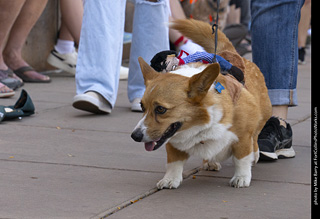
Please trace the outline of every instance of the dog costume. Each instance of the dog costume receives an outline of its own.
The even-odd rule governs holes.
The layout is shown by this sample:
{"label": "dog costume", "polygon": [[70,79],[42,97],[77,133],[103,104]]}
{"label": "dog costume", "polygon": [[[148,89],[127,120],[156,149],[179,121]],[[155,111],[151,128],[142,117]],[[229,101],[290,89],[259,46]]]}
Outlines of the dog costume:
{"label": "dog costume", "polygon": [[[240,82],[244,82],[244,76],[243,71],[239,68],[233,65],[221,56],[210,53],[204,52],[197,52],[190,55],[183,51],[181,51],[179,57],[175,51],[168,50],[157,53],[151,60],[151,65],[156,71],[161,72],[167,72],[175,70],[176,67],[193,62],[202,62],[207,64],[211,63],[218,62],[222,71],[223,72],[227,72],[236,78]],[[181,58],[183,52],[187,54],[187,57]]]}

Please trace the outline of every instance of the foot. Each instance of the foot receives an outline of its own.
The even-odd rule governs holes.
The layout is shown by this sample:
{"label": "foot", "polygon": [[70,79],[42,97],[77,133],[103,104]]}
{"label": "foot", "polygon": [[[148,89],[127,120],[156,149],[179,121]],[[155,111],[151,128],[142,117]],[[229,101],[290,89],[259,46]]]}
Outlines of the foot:
{"label": "foot", "polygon": [[75,75],[76,71],[76,65],[78,53],[75,50],[71,53],[62,54],[55,50],[52,50],[49,55],[47,59],[47,62],[51,65],[57,68],[61,69],[74,75]]}
{"label": "foot", "polygon": [[112,108],[110,103],[101,95],[98,93],[93,91],[89,91],[84,94],[80,94],[75,96],[73,100],[73,107],[77,109],[90,112],[96,114],[107,114],[111,113]]}
{"label": "foot", "polygon": [[[13,53],[4,53],[4,56],[5,62],[9,68],[15,71],[16,70],[20,68],[25,66],[29,66],[29,64],[23,60],[20,56],[16,55]],[[34,70],[29,70],[31,71],[25,71],[23,74],[28,78],[34,80],[46,81],[50,81],[50,77],[43,75],[39,73]]]}
{"label": "foot", "polygon": [[292,147],[292,130],[290,124],[286,122],[286,127],[280,124],[279,119],[275,117],[271,117],[267,122],[259,135],[258,139],[258,143],[260,152],[260,160],[269,161],[276,160],[279,158],[291,158],[295,157],[295,152]]}
{"label": "foot", "polygon": [[183,171],[183,166],[185,162],[186,161],[174,161],[176,162],[168,163],[167,164],[167,168],[165,176],[160,180],[157,184],[158,189],[162,189],[166,188],[170,189],[174,189],[178,188],[181,183],[183,179],[182,175]]}
{"label": "foot", "polygon": [[141,98],[138,98],[134,99],[131,106],[131,110],[134,112],[142,112],[141,104],[140,101],[141,103]]}
{"label": "foot", "polygon": [[14,74],[12,70],[7,68],[7,70],[4,70],[0,69],[0,82],[4,84],[11,89],[14,90],[22,86],[23,86],[23,81],[18,77]]}
{"label": "foot", "polygon": [[15,93],[14,91],[5,85],[0,82],[0,98],[4,98],[13,96]]}
{"label": "foot", "polygon": [[254,157],[252,153],[240,159],[237,159],[234,155],[233,160],[235,167],[235,173],[230,182],[229,181],[230,186],[237,188],[249,187],[250,185],[252,175],[251,172],[251,168],[253,161]]}

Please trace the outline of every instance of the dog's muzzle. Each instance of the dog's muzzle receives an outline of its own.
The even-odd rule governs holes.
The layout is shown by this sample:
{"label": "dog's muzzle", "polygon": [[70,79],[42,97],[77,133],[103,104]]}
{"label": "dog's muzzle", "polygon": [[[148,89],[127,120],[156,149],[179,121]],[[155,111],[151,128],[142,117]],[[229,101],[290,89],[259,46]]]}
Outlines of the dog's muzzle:
{"label": "dog's muzzle", "polygon": [[148,142],[144,141],[144,135],[142,129],[140,128],[135,129],[131,135],[131,138],[137,142],[145,142],[145,148],[147,151],[151,151],[156,150],[161,147],[164,143],[166,143],[169,138],[170,138],[181,128],[182,124],[181,122],[175,122],[170,125],[164,133],[158,140],[150,141]]}

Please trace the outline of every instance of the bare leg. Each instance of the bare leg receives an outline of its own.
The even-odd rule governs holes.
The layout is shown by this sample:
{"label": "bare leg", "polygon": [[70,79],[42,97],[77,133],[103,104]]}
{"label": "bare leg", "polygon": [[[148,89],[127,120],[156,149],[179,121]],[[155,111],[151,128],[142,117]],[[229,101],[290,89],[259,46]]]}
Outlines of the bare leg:
{"label": "bare leg", "polygon": [[[26,0],[26,1],[21,10],[18,16],[11,29],[7,44],[3,52],[4,59],[6,63],[11,69],[15,70],[19,68],[25,66],[29,65],[23,59],[21,55],[21,51],[29,33],[41,14],[46,5],[47,0]],[[42,75],[34,71],[27,71],[23,74],[32,79],[37,79],[45,81],[51,79],[47,76]]]}
{"label": "bare leg", "polygon": [[3,57],[2,52],[5,46],[5,41],[8,36],[13,24],[19,13],[25,1],[26,0],[16,0],[14,1],[0,0],[0,49],[1,53],[0,54],[0,69],[5,70],[9,67],[5,64]]}
{"label": "bare leg", "polygon": [[[83,7],[82,0],[60,0],[60,7],[62,15],[62,24],[65,25],[76,44],[79,45],[79,43],[81,28],[83,13]],[[63,36],[60,35],[59,37],[61,40]]]}
{"label": "bare leg", "polygon": [[[287,105],[281,105],[279,106],[272,106],[272,115],[276,117],[278,117],[285,120],[287,119],[288,107]],[[286,127],[286,123],[284,121],[280,120],[280,124],[285,127]]]}
{"label": "bare leg", "polygon": [[[170,0],[170,4],[171,14],[172,12],[170,19],[169,17],[169,21],[172,21],[176,19],[186,19],[186,17],[179,1],[180,0]],[[169,37],[171,42],[173,43],[177,41],[182,35],[179,31],[173,29],[169,29]],[[187,39],[186,37],[185,39]]]}
{"label": "bare leg", "polygon": [[[182,35],[179,31],[169,28],[169,38],[172,43],[176,42]],[[169,17],[169,21],[175,20],[171,17]],[[179,43],[182,45],[183,42]],[[185,39],[187,39],[186,37]]]}
{"label": "bare leg", "polygon": [[59,39],[63,40],[74,41],[74,39],[67,27],[63,20],[62,19],[61,24],[59,35]]}
{"label": "bare leg", "polygon": [[[197,51],[203,51],[202,47],[194,43],[189,39],[181,34],[179,31],[169,28],[169,36],[170,42],[174,43],[176,47],[176,51],[182,49],[189,53],[193,53]],[[170,15],[169,20],[169,21],[173,21],[177,19],[186,19],[186,17],[179,0],[170,0],[171,17]],[[181,41],[179,40],[178,42],[178,39],[182,39]]]}
{"label": "bare leg", "polygon": [[310,26],[311,14],[311,2],[306,2],[301,9],[301,17],[298,28],[298,47],[304,47],[306,46],[307,32]]}

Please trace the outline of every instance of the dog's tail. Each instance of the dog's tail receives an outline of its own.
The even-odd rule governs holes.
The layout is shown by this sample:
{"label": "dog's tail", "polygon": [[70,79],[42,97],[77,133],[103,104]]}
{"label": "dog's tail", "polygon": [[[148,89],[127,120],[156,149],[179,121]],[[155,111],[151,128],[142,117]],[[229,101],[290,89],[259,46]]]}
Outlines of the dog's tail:
{"label": "dog's tail", "polygon": [[[212,27],[207,23],[202,21],[191,19],[184,19],[182,20],[176,20],[172,22],[170,22],[169,27],[173,29],[177,30],[183,35],[190,39],[197,44],[203,47],[206,51],[210,53],[214,53],[215,51],[215,34],[212,34]],[[222,31],[218,30],[218,40],[217,53],[227,50],[227,51],[236,52],[236,51],[232,44]]]}

